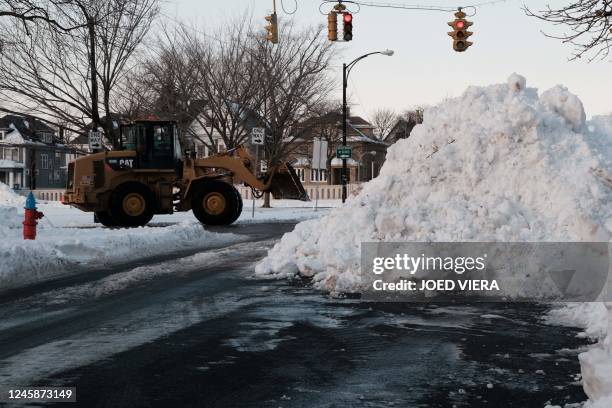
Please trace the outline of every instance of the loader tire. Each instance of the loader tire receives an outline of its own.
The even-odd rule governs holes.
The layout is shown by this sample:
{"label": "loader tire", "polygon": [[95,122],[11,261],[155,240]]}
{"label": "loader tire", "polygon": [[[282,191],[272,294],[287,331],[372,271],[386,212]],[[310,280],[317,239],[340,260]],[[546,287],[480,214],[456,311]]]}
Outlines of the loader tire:
{"label": "loader tire", "polygon": [[228,225],[237,220],[241,213],[242,209],[242,200],[238,191],[230,184],[222,181],[214,180],[210,180],[198,186],[192,197],[192,209],[195,216],[203,225]]}
{"label": "loader tire", "polygon": [[98,211],[100,212],[95,212],[95,215],[97,219],[103,226],[108,227],[115,227],[118,225],[116,221],[111,216],[109,211]]}
{"label": "loader tire", "polygon": [[118,226],[127,227],[137,227],[146,225],[153,218],[153,210],[155,206],[155,197],[149,188],[142,184],[133,182],[123,184],[116,188],[112,195],[111,201],[110,214],[112,218]]}

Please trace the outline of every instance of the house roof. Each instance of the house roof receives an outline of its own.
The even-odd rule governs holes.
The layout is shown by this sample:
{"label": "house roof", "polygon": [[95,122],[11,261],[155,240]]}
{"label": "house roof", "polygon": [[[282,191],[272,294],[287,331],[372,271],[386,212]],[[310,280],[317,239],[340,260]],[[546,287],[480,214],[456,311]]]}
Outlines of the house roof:
{"label": "house roof", "polygon": [[348,119],[350,124],[355,127],[362,128],[374,128],[374,126],[369,122],[363,118],[359,116],[350,116]]}
{"label": "house roof", "polygon": [[38,141],[39,139],[37,133],[44,132],[55,134],[55,130],[42,121],[27,115],[19,115],[9,114],[0,118],[0,129],[16,129],[23,138],[30,141]]}

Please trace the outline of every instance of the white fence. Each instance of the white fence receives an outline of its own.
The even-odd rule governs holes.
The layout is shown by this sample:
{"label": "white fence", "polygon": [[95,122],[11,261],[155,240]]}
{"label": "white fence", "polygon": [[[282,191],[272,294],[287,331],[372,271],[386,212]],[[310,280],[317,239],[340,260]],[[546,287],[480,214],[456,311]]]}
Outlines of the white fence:
{"label": "white fence", "polygon": [[[32,192],[37,200],[48,201],[61,201],[65,190],[63,189],[38,189],[32,191]],[[31,190],[17,190],[16,192],[23,196],[27,196]]]}
{"label": "white fence", "polygon": [[[342,185],[324,185],[316,186],[308,185],[304,187],[311,200],[315,200],[317,197],[317,191],[319,200],[340,200],[342,196]],[[250,187],[240,186],[236,186],[244,200],[252,199],[252,193]],[[357,192],[361,189],[361,184],[348,184],[348,196]]]}
{"label": "white fence", "polygon": [[[316,186],[308,185],[304,187],[311,200],[316,200],[318,191],[318,200],[340,200],[342,196],[342,185],[324,185]],[[64,190],[62,189],[38,189],[33,191],[34,195],[37,200],[52,201],[61,201]],[[244,200],[252,199],[252,193],[250,187],[240,186],[236,186]],[[348,184],[348,196],[357,192],[361,189],[360,184]],[[16,192],[26,197],[31,190],[19,190]]]}

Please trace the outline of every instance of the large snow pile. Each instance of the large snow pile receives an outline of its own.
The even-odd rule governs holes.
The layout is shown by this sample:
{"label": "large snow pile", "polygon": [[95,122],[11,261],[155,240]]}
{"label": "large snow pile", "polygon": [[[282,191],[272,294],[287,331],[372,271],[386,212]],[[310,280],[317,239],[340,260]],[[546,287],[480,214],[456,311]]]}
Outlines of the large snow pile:
{"label": "large snow pile", "polygon": [[[362,242],[381,241],[566,241],[609,242],[612,235],[612,117],[598,117],[587,123],[581,101],[561,85],[539,94],[536,89],[527,88],[524,77],[513,74],[506,83],[483,87],[469,87],[460,98],[451,99],[425,111],[423,124],[416,127],[409,139],[401,140],[389,148],[386,161],[378,177],[364,186],[360,194],[323,218],[300,223],[274,247],[256,269],[258,276],[288,277],[297,274],[312,277],[315,287],[332,292],[359,291],[360,246]],[[590,398],[590,408],[608,407],[612,396],[612,352],[609,338],[581,356],[585,389]],[[600,317],[592,332],[609,327],[603,312]],[[607,317],[612,322],[612,311]]]}
{"label": "large snow pile", "polygon": [[580,100],[560,85],[539,95],[536,89],[526,88],[524,78],[513,73],[507,83],[483,87],[470,87],[460,98],[448,100],[425,112],[424,123],[414,129],[410,138],[399,141],[389,148],[386,161],[378,177],[366,185],[358,196],[350,198],[345,206],[320,219],[301,223],[277,244],[257,267],[258,275],[292,276],[297,273],[312,277],[316,287],[332,291],[350,291],[359,289],[360,243],[371,241],[610,241],[612,229],[612,137],[585,123],[585,114]]}

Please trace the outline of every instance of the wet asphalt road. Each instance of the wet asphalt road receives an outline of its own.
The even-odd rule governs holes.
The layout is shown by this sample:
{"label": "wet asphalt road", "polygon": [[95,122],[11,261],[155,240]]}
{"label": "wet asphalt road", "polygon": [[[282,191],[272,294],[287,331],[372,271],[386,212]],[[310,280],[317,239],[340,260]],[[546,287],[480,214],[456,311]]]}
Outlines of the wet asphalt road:
{"label": "wet asphalt road", "polygon": [[577,330],[541,324],[540,319],[547,306],[496,304],[469,305],[379,304],[361,302],[355,299],[331,299],[311,289],[306,282],[261,280],[252,278],[253,266],[283,233],[294,228],[292,223],[240,225],[228,230],[248,236],[248,240],[225,248],[216,248],[200,253],[193,251],[81,274],[41,284],[0,296],[0,385],[77,386],[77,404],[60,404],[71,407],[300,407],[544,407],[548,402],[559,405],[584,401],[576,355],[586,341],[576,338]]}

